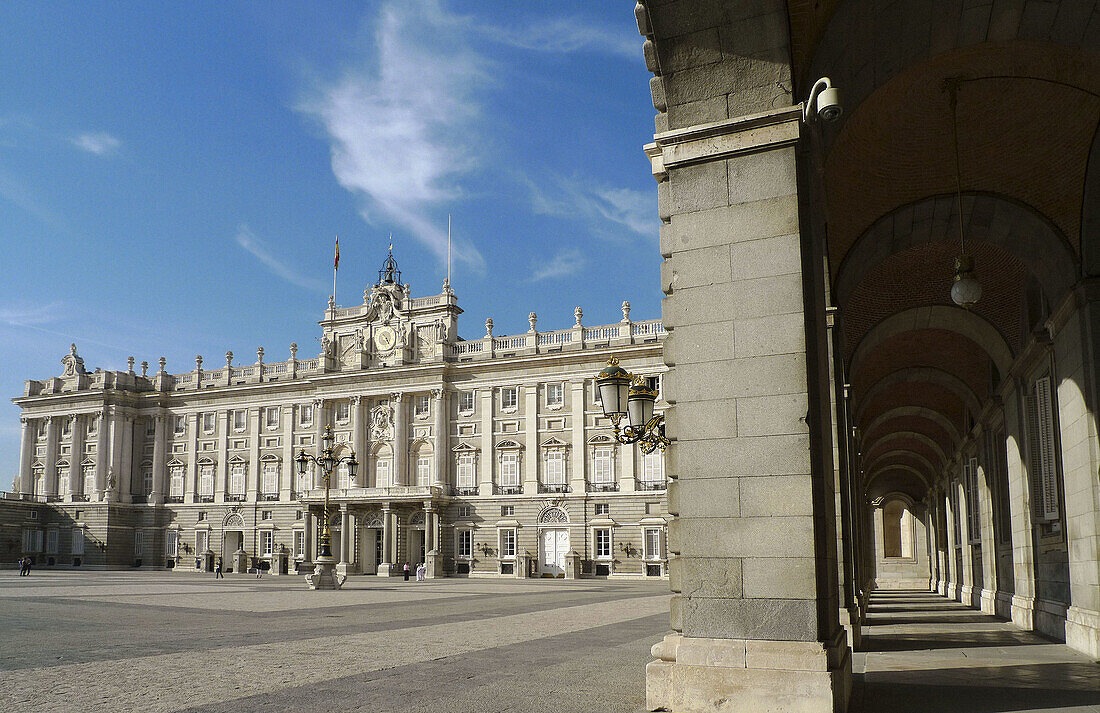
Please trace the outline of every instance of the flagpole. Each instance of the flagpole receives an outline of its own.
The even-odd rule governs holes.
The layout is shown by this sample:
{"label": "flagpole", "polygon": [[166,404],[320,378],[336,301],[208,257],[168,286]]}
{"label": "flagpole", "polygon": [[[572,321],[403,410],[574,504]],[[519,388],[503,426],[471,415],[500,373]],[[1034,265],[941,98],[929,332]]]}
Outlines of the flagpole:
{"label": "flagpole", "polygon": [[447,265],[447,285],[451,288],[451,237],[452,221],[451,214],[448,214],[448,242]]}
{"label": "flagpole", "polygon": [[336,293],[337,279],[339,256],[339,245],[338,236],[336,236],[336,243],[334,263],[333,290],[333,304],[336,305]]}

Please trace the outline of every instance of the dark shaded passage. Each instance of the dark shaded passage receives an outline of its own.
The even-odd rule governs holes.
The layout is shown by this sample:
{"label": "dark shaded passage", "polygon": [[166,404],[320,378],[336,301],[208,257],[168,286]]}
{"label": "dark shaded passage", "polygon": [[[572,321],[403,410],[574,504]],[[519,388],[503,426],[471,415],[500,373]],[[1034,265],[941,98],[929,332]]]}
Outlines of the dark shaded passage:
{"label": "dark shaded passage", "polygon": [[929,592],[902,591],[872,593],[862,630],[862,649],[853,656],[853,689],[850,713],[943,711],[953,713],[977,713],[1007,711],[1055,711],[1100,713],[1100,665],[1061,644],[1022,630],[1005,621]]}

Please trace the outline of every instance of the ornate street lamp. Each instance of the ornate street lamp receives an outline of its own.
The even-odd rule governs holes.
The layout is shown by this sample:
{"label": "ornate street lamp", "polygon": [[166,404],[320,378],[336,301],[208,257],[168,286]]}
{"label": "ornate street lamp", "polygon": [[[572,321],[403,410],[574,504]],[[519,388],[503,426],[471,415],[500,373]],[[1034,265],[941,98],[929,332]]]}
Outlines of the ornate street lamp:
{"label": "ornate street lamp", "polygon": [[[638,443],[646,455],[659,448],[663,451],[670,442],[664,435],[664,414],[654,415],[654,405],[658,395],[657,390],[649,388],[643,378],[634,376],[620,366],[617,358],[613,356],[608,361],[606,367],[597,374],[595,381],[600,397],[604,415],[610,418],[616,440],[624,444]],[[627,426],[620,428],[623,418],[627,418]]]}
{"label": "ornate street lamp", "polygon": [[342,463],[347,465],[350,477],[354,479],[358,464],[353,450],[349,456],[335,457],[333,446],[335,439],[330,426],[326,426],[322,439],[322,448],[318,456],[307,454],[303,448],[295,458],[299,474],[305,474],[308,465],[312,462],[320,469],[325,485],[325,499],[323,521],[323,529],[320,541],[320,553],[316,562],[317,567],[313,573],[307,576],[307,582],[311,589],[339,589],[343,582],[343,577],[338,578],[334,576],[335,559],[332,555],[331,546],[331,535],[329,517],[329,493],[332,474]]}

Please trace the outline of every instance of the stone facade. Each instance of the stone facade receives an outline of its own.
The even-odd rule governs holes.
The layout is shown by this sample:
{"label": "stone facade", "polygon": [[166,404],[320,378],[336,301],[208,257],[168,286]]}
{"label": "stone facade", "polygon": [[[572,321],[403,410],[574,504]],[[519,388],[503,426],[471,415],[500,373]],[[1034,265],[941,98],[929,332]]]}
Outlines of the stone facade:
{"label": "stone facade", "polygon": [[218,560],[235,572],[259,567],[281,573],[309,571],[317,554],[326,483],[317,471],[298,475],[293,460],[298,451],[316,452],[326,427],[333,430],[338,455],[355,452],[361,465],[353,479],[345,469],[333,472],[329,489],[333,550],[340,574],[400,574],[404,563],[426,562],[429,575],[666,577],[665,531],[668,518],[663,455],[618,442],[598,403],[592,378],[614,353],[630,371],[661,383],[663,327],[656,321],[632,322],[628,302],[618,324],[587,327],[579,307],[572,328],[540,332],[533,312],[527,334],[496,337],[488,320],[486,337],[466,341],[457,337],[458,302],[447,284],[439,295],[413,298],[391,256],[358,307],[338,307],[331,301],[321,321],[321,354],[299,360],[295,344],[285,362],[268,362],[261,347],[254,364],[234,365],[232,352],[216,369],[197,356],[194,371],[170,374],[163,359],[153,374],[143,362],[139,371],[89,371],[73,345],[57,378],[27,382],[22,398],[23,446],[17,491],[2,503],[16,508],[3,524],[19,542],[0,552],[11,563],[26,553],[44,567],[144,567],[210,570]]}

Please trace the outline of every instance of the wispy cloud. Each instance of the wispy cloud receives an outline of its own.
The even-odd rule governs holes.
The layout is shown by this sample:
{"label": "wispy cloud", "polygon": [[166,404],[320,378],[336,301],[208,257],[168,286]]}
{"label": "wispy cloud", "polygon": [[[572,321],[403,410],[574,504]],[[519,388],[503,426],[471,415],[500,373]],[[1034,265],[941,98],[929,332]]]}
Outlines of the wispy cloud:
{"label": "wispy cloud", "polygon": [[63,315],[65,308],[64,303],[54,302],[44,305],[0,306],[0,325],[16,327],[33,327],[57,321]]}
{"label": "wispy cloud", "polygon": [[321,281],[300,274],[274,256],[268,246],[254,234],[247,224],[243,223],[239,225],[235,240],[239,245],[258,259],[275,274],[289,282],[304,288],[319,291],[325,291],[326,287]]}
{"label": "wispy cloud", "polygon": [[86,132],[78,135],[70,139],[71,143],[81,150],[100,156],[104,156],[113,153],[119,148],[121,144],[120,140],[108,133],[104,132]]}
{"label": "wispy cloud", "polygon": [[521,28],[511,28],[480,25],[480,29],[491,40],[522,49],[555,53],[594,52],[609,54],[637,61],[641,56],[641,41],[635,29],[626,22],[620,29],[595,25],[578,16],[571,17],[548,18]]}
{"label": "wispy cloud", "polygon": [[578,273],[584,266],[586,262],[584,255],[579,249],[571,248],[560,252],[548,261],[534,264],[531,271],[530,281],[535,282],[569,276]]}
{"label": "wispy cloud", "polygon": [[[299,108],[320,121],[330,142],[334,175],[343,187],[364,198],[363,216],[370,222],[372,213],[382,214],[442,256],[446,255],[447,237],[442,207],[462,194],[457,179],[475,169],[476,161],[468,136],[481,109],[474,96],[476,87],[492,80],[485,61],[464,44],[463,19],[446,13],[437,1],[410,3],[391,2],[384,5],[375,35],[376,59],[346,71],[338,81],[316,88],[313,96],[302,103]],[[455,240],[454,258],[479,270],[485,262],[475,247],[465,240]]]}
{"label": "wispy cloud", "polygon": [[622,227],[639,236],[651,237],[656,236],[659,224],[654,208],[655,202],[653,196],[645,192],[627,188],[614,188],[591,183],[577,178],[555,177],[538,184],[529,177],[523,177],[529,191],[533,210],[540,214],[579,219],[593,232],[609,238],[622,238]]}
{"label": "wispy cloud", "polygon": [[64,233],[69,233],[70,231],[65,219],[48,206],[22,181],[0,169],[0,198],[16,206],[45,224]]}

